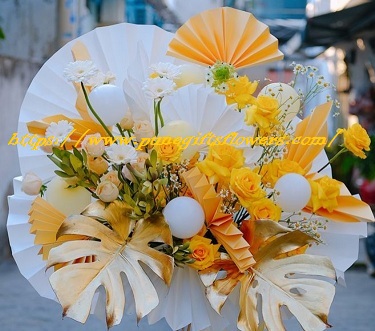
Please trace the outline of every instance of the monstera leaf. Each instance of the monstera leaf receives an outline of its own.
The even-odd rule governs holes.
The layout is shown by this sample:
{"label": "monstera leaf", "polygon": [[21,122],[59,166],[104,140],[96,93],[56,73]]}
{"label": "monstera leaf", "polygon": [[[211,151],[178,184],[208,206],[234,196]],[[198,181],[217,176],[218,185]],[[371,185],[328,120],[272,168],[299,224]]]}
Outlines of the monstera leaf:
{"label": "monstera leaf", "polygon": [[172,245],[171,233],[162,215],[155,215],[146,220],[142,219],[135,223],[129,217],[129,209],[125,204],[120,202],[112,203],[108,206],[100,202],[94,202],[80,215],[72,216],[66,219],[59,230],[57,237],[69,234],[77,234],[89,236],[92,240],[79,240],[67,242],[51,250],[48,262],[48,267],[71,261],[83,256],[96,256],[93,262],[67,265],[53,273],[50,277],[50,282],[63,308],[63,315],[84,323],[89,315],[93,297],[98,287],[103,286],[106,292],[106,314],[108,327],[119,324],[122,318],[125,304],[125,298],[121,273],[125,273],[134,296],[137,318],[139,319],[146,315],[157,306],[159,301],[157,293],[152,283],[139,262],[143,262],[169,285],[173,271],[173,258],[148,246],[149,242],[160,242]]}
{"label": "monstera leaf", "polygon": [[[239,274],[232,270],[233,265],[228,264],[220,269],[225,271],[228,266],[227,277],[214,280],[221,266],[217,264],[217,270],[210,274],[202,274],[201,278],[207,287],[207,296],[214,309],[220,310],[227,297],[236,285],[240,282],[240,312],[238,320],[238,328],[243,331],[252,331],[263,330],[262,326],[266,327],[268,331],[279,331],[284,330],[280,309],[284,305],[296,317],[304,330],[309,331],[325,330],[328,326],[327,321],[328,312],[334,296],[335,291],[334,282],[337,277],[329,258],[305,254],[289,253],[294,252],[313,241],[311,237],[299,231],[291,231],[272,221],[261,221],[253,223],[256,241],[255,245],[258,249],[253,252],[256,264],[249,269],[247,273]],[[209,279],[213,280],[210,284]]]}

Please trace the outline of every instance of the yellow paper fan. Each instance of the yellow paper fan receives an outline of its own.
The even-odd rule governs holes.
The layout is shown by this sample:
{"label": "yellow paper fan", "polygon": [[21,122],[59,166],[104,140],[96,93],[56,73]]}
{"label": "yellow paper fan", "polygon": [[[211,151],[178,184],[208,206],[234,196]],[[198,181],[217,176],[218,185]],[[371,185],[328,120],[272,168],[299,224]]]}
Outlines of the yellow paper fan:
{"label": "yellow paper fan", "polygon": [[66,217],[66,216],[56,209],[45,200],[39,197],[37,197],[32,204],[29,214],[29,223],[32,225],[30,231],[35,237],[34,244],[42,246],[39,253],[42,254],[44,261],[48,258],[49,251],[53,248],[67,241],[74,240],[79,240],[86,239],[86,236],[74,235],[68,235],[60,237],[57,241],[56,234]]}
{"label": "yellow paper fan", "polygon": [[260,22],[250,13],[231,8],[225,7],[206,11],[194,16],[178,29],[174,37],[170,43],[167,54],[181,59],[190,61],[205,65],[211,65],[219,60],[223,62],[231,64],[238,68],[257,65],[273,61],[282,59],[283,55],[278,49],[278,41],[274,36],[270,34],[268,26]]}

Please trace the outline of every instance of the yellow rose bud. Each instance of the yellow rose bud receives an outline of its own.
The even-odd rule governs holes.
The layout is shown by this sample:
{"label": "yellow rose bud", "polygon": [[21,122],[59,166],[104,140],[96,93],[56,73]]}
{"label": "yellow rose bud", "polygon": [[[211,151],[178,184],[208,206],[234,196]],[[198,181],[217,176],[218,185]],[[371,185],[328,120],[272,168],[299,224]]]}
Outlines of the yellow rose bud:
{"label": "yellow rose bud", "polygon": [[248,210],[251,216],[251,220],[268,220],[279,221],[281,216],[281,208],[277,205],[271,200],[267,198],[263,198],[265,199],[258,200],[251,204],[250,208]]}
{"label": "yellow rose bud", "polygon": [[242,168],[240,169],[233,169],[231,173],[230,182],[230,188],[232,192],[236,194],[242,206],[249,207],[256,200],[262,199],[266,195],[265,191],[261,187],[261,177],[256,173],[249,168]]}
{"label": "yellow rose bud", "polygon": [[229,184],[232,169],[242,168],[245,159],[243,155],[243,150],[232,147],[234,146],[223,144],[225,145],[214,145],[210,146],[208,154],[206,158],[202,161],[196,164],[201,172],[205,174],[208,177],[211,184],[214,184],[219,182],[223,184]]}
{"label": "yellow rose bud", "polygon": [[296,173],[304,176],[307,172],[296,162],[291,160],[283,159],[274,159],[273,161],[267,164],[264,164],[260,172],[260,176],[262,177],[262,183],[266,185],[270,184],[273,188],[279,178],[286,174],[291,173]]}
{"label": "yellow rose bud", "polygon": [[360,124],[356,123],[348,129],[343,131],[344,139],[344,146],[351,152],[356,156],[365,159],[367,155],[362,150],[369,151],[370,147],[371,140],[366,131]]}
{"label": "yellow rose bud", "polygon": [[258,127],[261,131],[266,133],[271,131],[273,127],[279,123],[278,116],[280,112],[279,104],[277,99],[266,95],[262,95],[257,97],[256,101],[253,105],[246,109],[245,116],[245,123],[248,125],[253,125]]}
{"label": "yellow rose bud", "polygon": [[182,153],[183,151],[180,144],[176,144],[172,142],[171,143],[161,144],[154,145],[154,149],[157,153],[158,157],[163,163],[163,164],[167,164],[174,163],[179,161]]}
{"label": "yellow rose bud", "polygon": [[205,269],[209,267],[214,263],[215,259],[219,258],[220,254],[217,252],[220,246],[219,244],[215,245],[211,244],[211,240],[207,238],[197,235],[195,235],[190,242],[189,248],[191,252],[191,258],[195,259],[195,262],[189,265],[195,269],[200,270]]}
{"label": "yellow rose bud", "polygon": [[331,178],[327,176],[322,177],[316,180],[309,180],[311,188],[311,197],[309,202],[306,206],[310,207],[315,213],[318,209],[323,208],[331,212],[339,205],[337,199],[340,194],[340,182]]}
{"label": "yellow rose bud", "polygon": [[95,193],[99,198],[101,200],[104,202],[111,202],[117,199],[119,192],[119,190],[117,186],[113,183],[109,181],[102,181],[104,182],[100,182],[96,189]]}
{"label": "yellow rose bud", "polygon": [[95,158],[91,156],[88,156],[87,165],[89,169],[99,175],[100,175],[106,172],[108,168],[108,164],[105,160],[105,159],[100,156]]}

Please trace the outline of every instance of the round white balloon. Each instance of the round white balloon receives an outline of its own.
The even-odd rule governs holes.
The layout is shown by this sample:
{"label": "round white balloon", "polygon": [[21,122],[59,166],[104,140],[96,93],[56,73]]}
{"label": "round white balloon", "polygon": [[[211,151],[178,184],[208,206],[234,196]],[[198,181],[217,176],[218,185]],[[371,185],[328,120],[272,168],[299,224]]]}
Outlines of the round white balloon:
{"label": "round white balloon", "polygon": [[283,122],[288,123],[297,115],[300,109],[300,104],[301,104],[299,95],[293,87],[287,84],[283,83],[272,83],[266,86],[258,93],[261,95],[271,96],[275,98],[279,101],[280,108],[281,110],[280,115],[283,115]]}
{"label": "round white balloon", "polygon": [[[185,121],[181,120],[176,120],[169,122],[163,126],[159,132],[158,137],[180,137],[184,140],[183,138],[190,137],[197,137],[198,133],[191,124]],[[185,147],[183,143],[181,145],[184,150],[182,154],[182,159],[189,159],[196,153],[199,148],[200,147],[195,145],[193,146],[189,144]]]}
{"label": "round white balloon", "polygon": [[46,200],[54,207],[67,216],[76,214],[80,214],[91,202],[91,194],[84,188],[79,186],[75,188],[67,188],[71,184],[62,178],[57,176],[52,179],[47,185],[46,196]]}
{"label": "round white balloon", "polygon": [[188,122],[181,120],[175,120],[165,124],[160,130],[159,132],[159,136],[164,136],[164,137],[168,136],[173,137],[182,137],[193,136],[197,135],[197,131]]}
{"label": "round white balloon", "polygon": [[205,79],[205,68],[199,65],[191,64],[185,64],[180,67],[181,74],[179,78],[175,80],[177,87],[182,87],[189,84],[204,84],[206,80]]}
{"label": "round white balloon", "polygon": [[173,236],[183,239],[190,238],[196,234],[200,231],[204,224],[205,217],[203,209],[199,203],[192,198],[188,197],[177,197],[169,202],[163,210],[163,214],[171,230]]}
{"label": "round white balloon", "polygon": [[[105,84],[94,88],[89,95],[89,100],[92,106],[95,111],[106,125],[110,126],[120,122],[126,114],[128,107],[123,90],[119,87],[109,84]],[[89,115],[95,122],[99,123],[99,122],[92,113],[90,109],[88,109]]]}
{"label": "round white balloon", "polygon": [[311,188],[309,183],[306,178],[299,174],[294,173],[290,173],[281,177],[276,183],[274,188],[276,192],[275,199],[276,203],[281,207],[283,211],[288,212],[295,212],[299,211],[306,206],[311,196]]}

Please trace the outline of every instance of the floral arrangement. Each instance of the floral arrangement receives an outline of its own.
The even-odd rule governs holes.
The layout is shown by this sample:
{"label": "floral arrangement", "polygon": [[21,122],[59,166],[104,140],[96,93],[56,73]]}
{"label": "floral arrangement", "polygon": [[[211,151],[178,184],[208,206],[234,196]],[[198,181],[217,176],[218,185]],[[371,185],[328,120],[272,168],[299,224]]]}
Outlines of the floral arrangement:
{"label": "floral arrangement", "polygon": [[[27,123],[29,133],[38,137],[33,147],[43,149],[55,166],[55,177],[45,183],[34,173],[24,175],[23,190],[30,195],[41,194],[33,202],[29,215],[32,233],[50,272],[50,284],[63,308],[63,315],[84,323],[90,312],[95,293],[101,285],[105,290],[106,320],[109,328],[121,322],[128,293],[133,294],[137,321],[148,315],[150,324],[164,317],[174,330],[189,326],[190,330],[284,330],[280,306],[286,306],[305,330],[323,330],[328,327],[328,312],[334,296],[335,269],[328,257],[309,253],[313,247],[325,242],[321,235],[332,220],[343,226],[348,222],[374,221],[371,211],[365,203],[350,194],[343,183],[331,178],[324,146],[327,142],[327,121],[333,102],[328,99],[326,103],[318,106],[302,121],[295,115],[308,113],[309,102],[318,94],[332,88],[317,71],[315,67],[293,64],[295,79],[287,83],[271,83],[258,92],[258,82],[238,73],[240,68],[281,59],[276,40],[266,26],[247,13],[228,8],[220,8],[199,14],[183,25],[172,38],[167,51],[173,62],[147,63],[147,78],[139,84],[124,81],[124,89],[114,84],[117,74],[99,70],[83,42],[77,42],[71,48],[75,61],[67,64],[62,76],[74,86],[77,94],[76,105],[80,118],[52,114]],[[358,124],[342,132],[344,137],[343,149],[365,159],[370,142],[367,134]],[[181,284],[190,284],[192,293],[197,293],[195,304],[203,312],[192,312],[190,320],[182,310],[172,318],[168,312],[174,297],[180,297]],[[307,80],[307,90],[298,89],[299,80]],[[324,138],[320,145],[315,138]]]}

